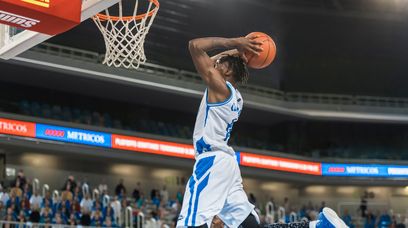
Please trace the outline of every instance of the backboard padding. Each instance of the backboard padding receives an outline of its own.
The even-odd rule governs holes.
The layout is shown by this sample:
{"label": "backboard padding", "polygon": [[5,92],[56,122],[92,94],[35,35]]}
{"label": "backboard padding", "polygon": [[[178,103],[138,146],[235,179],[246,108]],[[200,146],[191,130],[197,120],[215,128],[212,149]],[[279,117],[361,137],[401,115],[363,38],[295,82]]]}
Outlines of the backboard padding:
{"label": "backboard padding", "polygon": [[[15,32],[15,28],[2,24],[0,24],[0,58],[5,59],[10,59],[18,55],[40,43],[52,37],[52,36],[32,31],[26,30],[19,32]],[[95,15],[105,9],[110,7],[115,4],[116,4],[121,0],[83,0],[82,6],[81,21],[82,22]]]}

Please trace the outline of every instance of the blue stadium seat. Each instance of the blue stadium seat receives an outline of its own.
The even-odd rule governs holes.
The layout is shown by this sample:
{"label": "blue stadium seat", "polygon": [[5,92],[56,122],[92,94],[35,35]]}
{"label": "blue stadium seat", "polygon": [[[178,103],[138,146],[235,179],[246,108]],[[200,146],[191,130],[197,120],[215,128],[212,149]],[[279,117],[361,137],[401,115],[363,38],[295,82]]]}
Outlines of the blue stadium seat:
{"label": "blue stadium seat", "polygon": [[31,102],[30,108],[30,112],[32,116],[37,116],[35,117],[41,116],[41,108],[39,103],[34,101],[35,102]]}
{"label": "blue stadium seat", "polygon": [[62,110],[61,106],[57,105],[53,105],[51,109],[52,114],[52,118],[54,119],[63,120],[62,115]]}
{"label": "blue stadium seat", "polygon": [[19,109],[20,113],[24,114],[25,115],[30,115],[30,103],[26,100],[21,100],[19,103]]}
{"label": "blue stadium seat", "polygon": [[52,118],[52,112],[50,107],[49,104],[44,103],[44,104],[41,105],[41,111],[42,109],[41,116],[47,118]]}

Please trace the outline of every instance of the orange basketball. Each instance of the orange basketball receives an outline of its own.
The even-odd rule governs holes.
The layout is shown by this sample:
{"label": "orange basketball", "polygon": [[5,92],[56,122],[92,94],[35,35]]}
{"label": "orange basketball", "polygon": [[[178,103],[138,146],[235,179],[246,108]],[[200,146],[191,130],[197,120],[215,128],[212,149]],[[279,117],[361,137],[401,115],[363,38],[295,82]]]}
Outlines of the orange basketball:
{"label": "orange basketball", "polygon": [[260,32],[253,32],[249,34],[245,37],[253,36],[257,36],[256,40],[262,43],[261,47],[263,48],[263,51],[258,54],[260,55],[255,55],[251,53],[245,53],[246,58],[247,56],[248,61],[247,65],[252,68],[257,69],[261,69],[266,67],[270,65],[273,61],[276,55],[276,47],[275,43],[272,39],[271,37],[264,33]]}

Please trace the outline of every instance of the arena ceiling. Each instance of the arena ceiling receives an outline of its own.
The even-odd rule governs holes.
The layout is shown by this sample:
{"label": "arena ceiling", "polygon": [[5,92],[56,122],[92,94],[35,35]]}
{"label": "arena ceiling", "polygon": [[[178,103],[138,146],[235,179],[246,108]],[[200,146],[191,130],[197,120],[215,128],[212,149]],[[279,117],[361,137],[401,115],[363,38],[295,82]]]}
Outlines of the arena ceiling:
{"label": "arena ceiling", "polygon": [[[161,0],[161,9],[147,39],[146,52],[149,61],[182,69],[193,70],[186,43],[193,38],[205,36],[221,36],[228,37],[241,36],[253,31],[262,31],[271,35],[277,43],[278,53],[275,63],[266,70],[252,71],[251,83],[288,91],[322,93],[329,93],[407,97],[408,91],[404,88],[408,83],[408,65],[405,60],[408,53],[408,0],[403,0],[219,0]],[[53,38],[51,42],[99,52],[104,52],[104,44],[101,36],[92,21],[88,21],[69,32]]]}

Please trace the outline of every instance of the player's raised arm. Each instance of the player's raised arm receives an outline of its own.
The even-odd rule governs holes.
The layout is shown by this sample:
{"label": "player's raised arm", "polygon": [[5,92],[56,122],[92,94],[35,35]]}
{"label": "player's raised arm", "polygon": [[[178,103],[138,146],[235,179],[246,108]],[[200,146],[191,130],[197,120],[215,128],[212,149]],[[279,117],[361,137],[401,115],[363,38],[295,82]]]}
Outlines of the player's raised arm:
{"label": "player's raised arm", "polygon": [[[261,50],[258,45],[260,44],[251,37],[229,38],[210,37],[206,38],[202,38],[194,39],[189,42],[189,48],[192,59],[196,69],[201,76],[208,87],[209,97],[212,103],[222,101],[229,96],[229,91],[226,85],[225,75],[220,70],[215,68],[215,60],[209,57],[207,52],[216,49],[237,49],[241,56],[244,56],[243,53],[248,52],[256,54]],[[228,74],[228,68],[223,72]]]}

